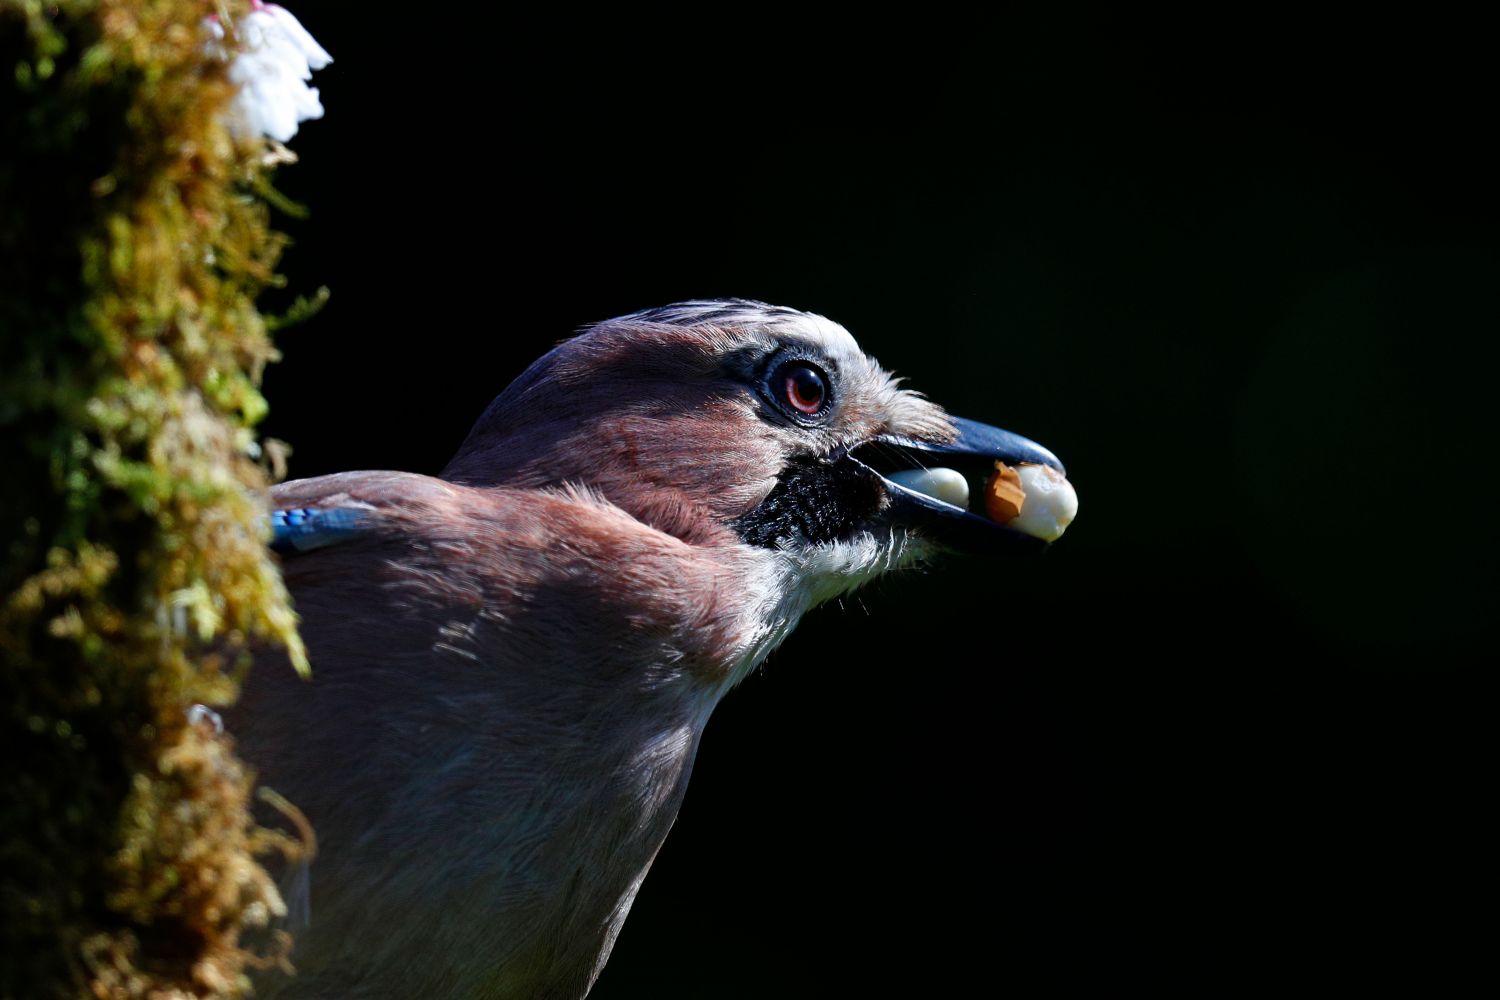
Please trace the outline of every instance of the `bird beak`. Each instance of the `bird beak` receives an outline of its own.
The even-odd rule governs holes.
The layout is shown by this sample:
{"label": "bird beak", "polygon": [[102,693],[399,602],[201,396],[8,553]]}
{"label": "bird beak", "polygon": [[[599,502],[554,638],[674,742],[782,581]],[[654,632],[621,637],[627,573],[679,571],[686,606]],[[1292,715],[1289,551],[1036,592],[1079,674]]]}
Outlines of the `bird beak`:
{"label": "bird beak", "polygon": [[[955,439],[942,443],[886,434],[853,450],[848,457],[879,476],[888,493],[889,505],[883,514],[891,523],[913,528],[949,548],[976,553],[1018,553],[1042,551],[1065,530],[1077,511],[1077,496],[1059,459],[1045,447],[1014,433],[963,418],[951,418],[958,433]],[[996,491],[997,461],[1015,472],[1005,477],[1019,484],[1011,495],[1025,494],[1017,514],[988,495]],[[1005,495],[1007,487],[1000,486],[998,492]]]}

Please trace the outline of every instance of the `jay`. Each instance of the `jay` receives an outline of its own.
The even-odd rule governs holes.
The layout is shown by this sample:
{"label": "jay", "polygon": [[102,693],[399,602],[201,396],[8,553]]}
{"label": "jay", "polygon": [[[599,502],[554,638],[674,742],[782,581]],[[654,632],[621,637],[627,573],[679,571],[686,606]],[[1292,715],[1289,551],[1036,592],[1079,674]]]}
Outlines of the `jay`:
{"label": "jay", "polygon": [[838,324],[809,313],[741,300],[690,301],[602,322],[545,354],[490,404],[439,478],[389,471],[350,472],[285,483],[272,489],[274,536],[313,666],[308,682],[280,663],[258,662],[228,723],[260,779],[303,809],[319,835],[305,926],[296,927],[295,975],[259,985],[260,996],[578,998],[588,994],[681,804],[702,730],[718,701],[777,647],[809,609],[882,574],[952,549],[1006,554],[1039,551],[1056,532],[1009,527],[964,509],[965,474],[985,477],[996,460],[1063,469],[1052,453],[1020,436],[952,416],[888,376]]}

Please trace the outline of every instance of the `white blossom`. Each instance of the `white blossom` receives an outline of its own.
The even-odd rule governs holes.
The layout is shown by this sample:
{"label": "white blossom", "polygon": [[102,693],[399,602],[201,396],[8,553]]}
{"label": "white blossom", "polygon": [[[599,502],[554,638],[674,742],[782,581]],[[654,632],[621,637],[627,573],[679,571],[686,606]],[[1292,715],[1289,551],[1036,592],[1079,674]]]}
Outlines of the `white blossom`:
{"label": "white blossom", "polygon": [[233,133],[242,138],[265,136],[284,143],[296,134],[300,122],[323,117],[318,89],[306,86],[314,70],[323,69],[333,59],[289,11],[282,7],[253,0],[255,8],[235,25],[235,44],[229,50],[223,45],[226,33],[216,18],[207,22],[221,55],[230,61],[228,77],[238,88],[228,112],[227,123]]}

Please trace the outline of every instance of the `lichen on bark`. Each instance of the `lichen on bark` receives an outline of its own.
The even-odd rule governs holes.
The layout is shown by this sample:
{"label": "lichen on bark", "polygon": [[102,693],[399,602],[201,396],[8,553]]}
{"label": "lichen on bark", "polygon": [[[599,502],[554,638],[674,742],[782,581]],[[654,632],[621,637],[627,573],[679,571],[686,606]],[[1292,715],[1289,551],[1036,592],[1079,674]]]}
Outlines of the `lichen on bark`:
{"label": "lichen on bark", "polygon": [[270,284],[285,240],[272,230],[263,190],[276,159],[263,141],[236,141],[222,124],[231,89],[222,61],[204,45],[204,16],[240,17],[249,4],[174,0],[0,0],[0,437],[0,787],[0,997],[233,997],[247,992],[246,969],[273,941],[267,931],[249,948],[250,930],[271,924],[284,906],[259,858],[286,840],[256,826],[250,813],[251,776],[213,726],[188,721],[189,706],[232,702],[252,645],[281,645],[303,662],[295,621],[266,540],[262,493],[268,482],[253,429],[265,410],[258,381],[275,354],[255,297]]}

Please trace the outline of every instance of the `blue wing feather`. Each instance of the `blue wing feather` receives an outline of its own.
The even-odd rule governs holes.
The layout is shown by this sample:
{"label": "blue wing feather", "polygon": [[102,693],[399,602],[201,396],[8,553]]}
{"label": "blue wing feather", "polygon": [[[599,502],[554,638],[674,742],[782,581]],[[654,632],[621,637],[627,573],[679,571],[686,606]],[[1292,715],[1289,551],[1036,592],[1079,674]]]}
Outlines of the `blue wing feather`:
{"label": "blue wing feather", "polygon": [[332,507],[328,508],[298,507],[274,510],[271,515],[273,532],[270,546],[274,551],[285,554],[304,552],[356,538],[366,530],[367,510]]}

